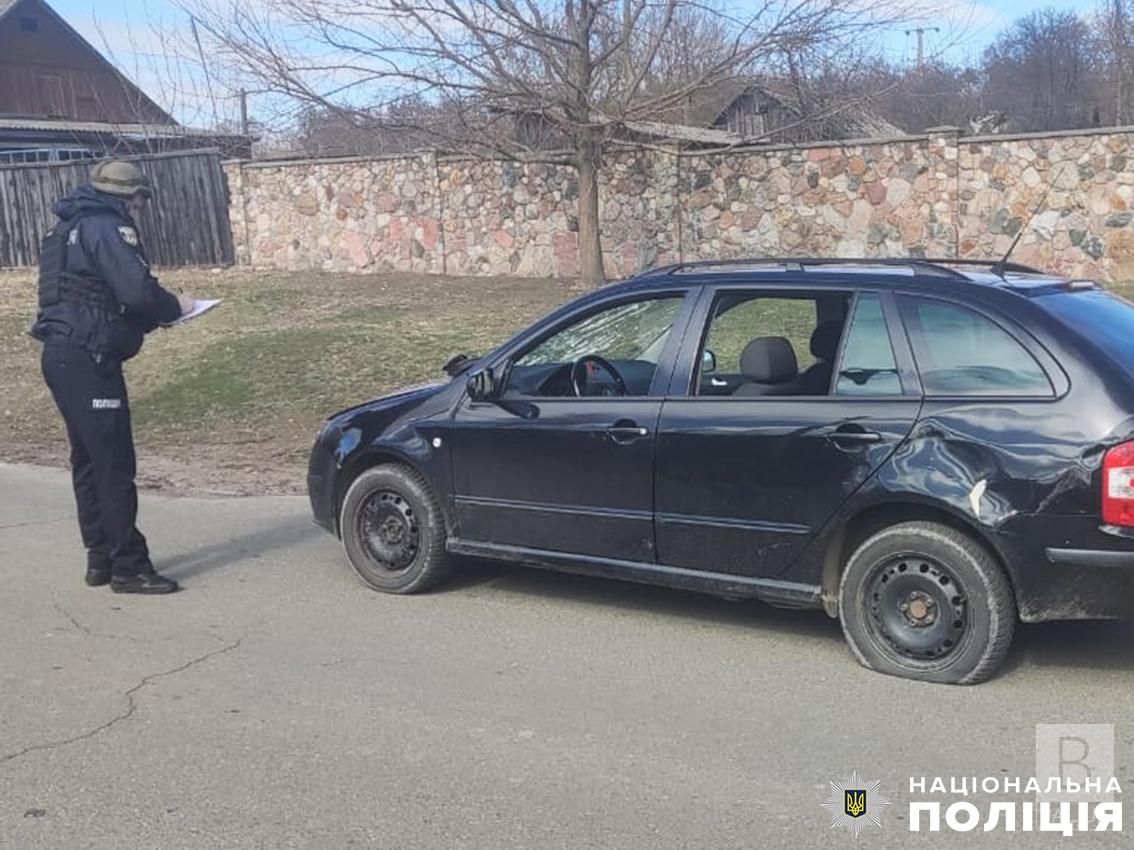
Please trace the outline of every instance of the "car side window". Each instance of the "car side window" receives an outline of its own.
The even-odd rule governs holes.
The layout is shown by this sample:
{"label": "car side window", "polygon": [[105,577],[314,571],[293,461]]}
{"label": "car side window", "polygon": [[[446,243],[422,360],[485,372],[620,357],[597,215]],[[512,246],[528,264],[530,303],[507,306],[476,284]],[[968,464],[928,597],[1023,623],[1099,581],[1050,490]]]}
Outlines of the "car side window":
{"label": "car side window", "polygon": [[908,329],[924,391],[928,395],[1015,396],[1052,396],[1054,392],[1046,373],[1031,354],[1003,328],[981,314],[959,305],[913,296],[901,296],[902,313]]}
{"label": "car side window", "polygon": [[593,313],[546,338],[513,362],[508,375],[505,396],[563,397],[576,396],[648,396],[659,361],[673,327],[683,296],[673,295],[624,303]]}
{"label": "car side window", "polygon": [[846,324],[851,294],[846,292],[763,292],[727,291],[717,295],[701,354],[695,391],[698,396],[756,397],[761,396],[825,396],[830,394],[835,361]]}
{"label": "car side window", "polygon": [[843,396],[901,395],[902,388],[898,370],[880,298],[873,294],[864,294],[858,298],[845,342],[836,385],[836,394]]}

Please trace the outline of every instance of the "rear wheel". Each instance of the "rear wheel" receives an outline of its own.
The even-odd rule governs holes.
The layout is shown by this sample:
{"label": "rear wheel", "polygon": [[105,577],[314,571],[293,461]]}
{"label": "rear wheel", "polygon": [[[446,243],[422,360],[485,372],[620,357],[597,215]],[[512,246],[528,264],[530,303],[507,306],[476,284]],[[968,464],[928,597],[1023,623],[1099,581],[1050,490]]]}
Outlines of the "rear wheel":
{"label": "rear wheel", "polygon": [[968,536],[948,526],[926,522],[908,522],[882,530],[864,541],[849,558],[840,583],[840,618],[847,641],[859,661],[869,668],[888,674],[941,683],[975,684],[989,678],[999,667],[1008,651],[1017,617],[1013,593],[996,559],[982,546]]}
{"label": "rear wheel", "polygon": [[448,575],[449,561],[445,548],[446,530],[439,504],[428,482],[414,470],[400,465],[383,465],[364,471],[353,481],[344,498],[340,521],[343,544],[354,572],[368,587],[385,592],[406,594],[423,591],[443,580]]}

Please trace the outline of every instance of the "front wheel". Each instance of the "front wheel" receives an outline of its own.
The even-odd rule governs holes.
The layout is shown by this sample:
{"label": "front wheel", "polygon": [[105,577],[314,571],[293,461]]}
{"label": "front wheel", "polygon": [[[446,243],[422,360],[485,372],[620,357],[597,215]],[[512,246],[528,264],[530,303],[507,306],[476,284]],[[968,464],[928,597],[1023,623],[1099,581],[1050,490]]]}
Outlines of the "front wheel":
{"label": "front wheel", "polygon": [[428,482],[414,470],[402,465],[382,465],[364,471],[353,481],[344,498],[340,520],[342,541],[353,570],[368,587],[388,593],[407,594],[423,591],[441,582],[448,575],[449,561],[445,548],[446,530],[440,506]]}
{"label": "front wheel", "polygon": [[845,636],[855,656],[864,666],[888,674],[938,683],[976,684],[994,675],[1009,649],[1016,621],[1015,597],[1000,566],[989,552],[970,537],[948,526],[926,522],[907,522],[881,530],[863,542],[849,558],[839,586],[840,618]]}

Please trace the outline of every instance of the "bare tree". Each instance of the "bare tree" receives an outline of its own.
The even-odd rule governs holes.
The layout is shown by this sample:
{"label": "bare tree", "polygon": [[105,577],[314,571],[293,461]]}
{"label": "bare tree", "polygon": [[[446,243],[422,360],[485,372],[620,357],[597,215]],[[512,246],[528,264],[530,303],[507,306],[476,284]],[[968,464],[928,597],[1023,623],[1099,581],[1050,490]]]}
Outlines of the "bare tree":
{"label": "bare tree", "polygon": [[931,127],[950,125],[964,128],[971,126],[975,118],[985,111],[982,104],[982,79],[980,70],[956,66],[937,59],[924,62],[920,68],[909,69],[879,63],[865,70],[865,79],[859,84],[881,93],[877,107],[880,115],[908,132],[920,133]]}
{"label": "bare tree", "polygon": [[1134,120],[1134,41],[1134,0],[1104,0],[1093,21],[1099,52],[1102,58],[1103,91],[1102,96],[1107,123],[1122,125]]}
{"label": "bare tree", "polygon": [[983,67],[985,82],[983,95],[985,108],[1007,114],[1014,129],[1022,131],[1047,131],[1099,125],[1100,121],[1096,56],[1090,29],[1084,21],[1070,12],[1042,9],[1019,19],[1005,31],[985,53]]}
{"label": "bare tree", "polygon": [[[738,75],[750,73],[771,57],[821,43],[865,37],[910,8],[909,0],[713,0],[263,0],[255,5],[225,0],[183,0],[198,21],[210,55],[257,79],[261,87],[297,100],[301,105],[346,117],[358,128],[399,128],[437,148],[473,156],[562,164],[577,171],[581,277],[593,285],[604,278],[599,236],[598,174],[611,141],[624,138],[637,122],[667,121],[693,96]],[[405,110],[391,122],[394,105],[411,99],[430,104],[431,110]],[[516,132],[520,124],[539,125],[542,134]]]}

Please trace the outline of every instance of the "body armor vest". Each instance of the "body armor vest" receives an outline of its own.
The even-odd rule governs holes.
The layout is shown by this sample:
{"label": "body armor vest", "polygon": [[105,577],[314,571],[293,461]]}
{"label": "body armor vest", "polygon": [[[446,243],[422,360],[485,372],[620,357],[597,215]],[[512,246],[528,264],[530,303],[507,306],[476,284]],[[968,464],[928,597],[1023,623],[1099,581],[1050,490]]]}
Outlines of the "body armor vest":
{"label": "body armor vest", "polygon": [[66,225],[61,223],[47,232],[42,241],[39,268],[39,306],[41,310],[67,300],[82,303],[95,308],[119,313],[118,305],[104,279],[70,274],[66,267],[66,252],[71,240],[78,235],[78,221]]}

